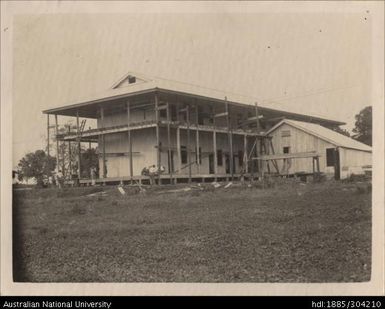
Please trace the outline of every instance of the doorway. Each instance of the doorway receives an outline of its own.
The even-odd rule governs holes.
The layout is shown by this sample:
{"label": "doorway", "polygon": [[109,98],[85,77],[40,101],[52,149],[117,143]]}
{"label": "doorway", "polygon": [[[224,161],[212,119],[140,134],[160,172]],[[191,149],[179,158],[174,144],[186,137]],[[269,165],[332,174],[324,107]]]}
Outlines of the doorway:
{"label": "doorway", "polygon": [[340,160],[339,149],[337,148],[335,148],[334,155],[334,162],[335,160],[334,168],[335,180],[340,180]]}
{"label": "doorway", "polygon": [[[225,168],[226,174],[230,174],[230,154],[225,154]],[[235,156],[233,156],[233,160],[232,167],[233,173],[236,173],[236,163]]]}
{"label": "doorway", "polygon": [[209,174],[214,174],[214,155],[211,153],[208,158],[209,160]]}
{"label": "doorway", "polygon": [[169,175],[170,173],[174,173],[175,172],[174,167],[174,152],[172,149],[169,153],[168,151],[168,171]]}

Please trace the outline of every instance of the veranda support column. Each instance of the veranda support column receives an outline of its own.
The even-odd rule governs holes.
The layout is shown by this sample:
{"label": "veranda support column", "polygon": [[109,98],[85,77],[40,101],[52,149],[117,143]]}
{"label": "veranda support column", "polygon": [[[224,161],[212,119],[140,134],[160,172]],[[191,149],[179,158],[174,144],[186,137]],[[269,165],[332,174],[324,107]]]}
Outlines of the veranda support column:
{"label": "veranda support column", "polygon": [[49,114],[47,114],[47,155],[50,156],[50,129]]}
{"label": "veranda support column", "polygon": [[[258,102],[255,102],[255,112],[257,128],[257,132],[259,135],[260,131],[260,126],[259,115]],[[264,174],[264,161],[257,160],[257,162],[253,163],[253,167],[252,165],[253,171],[256,164],[257,170],[259,172],[263,171]],[[261,141],[259,149],[260,154],[262,154],[262,145],[263,141]],[[258,143],[256,143],[256,156],[258,156]],[[262,179],[264,176],[265,175],[261,175]]]}
{"label": "veranda support column", "polygon": [[[91,145],[91,141],[89,141],[89,150],[91,150],[92,146]],[[91,127],[89,125],[89,130],[91,130]]]}
{"label": "veranda support column", "polygon": [[[177,170],[179,174],[181,173],[181,169],[182,165],[181,160],[181,149],[180,132],[180,118],[179,109],[179,105],[177,105],[177,119],[178,125],[176,130],[177,148],[177,159],[178,157],[177,166]],[[177,176],[175,179],[175,183],[177,183]]]}
{"label": "veranda support column", "polygon": [[[156,140],[157,158],[157,170],[159,171],[160,170],[161,160],[160,143],[160,139],[159,120],[159,102],[158,93],[155,93],[155,112],[156,130]],[[160,173],[158,172],[158,185],[161,184],[160,181]]]}
{"label": "veranda support column", "polygon": [[56,147],[56,166],[58,172],[59,170],[59,148],[58,131],[58,117],[56,113],[55,115],[55,131]]}
{"label": "veranda support column", "polygon": [[243,169],[245,174],[249,173],[248,172],[248,157],[247,150],[248,146],[247,141],[247,136],[245,133],[244,138],[244,161],[243,163],[244,167]]}
{"label": "veranda support column", "polygon": [[80,134],[79,117],[79,113],[77,110],[76,115],[77,129],[77,133],[78,151],[78,177],[79,183],[80,185],[81,171],[81,139]]}
{"label": "veranda support column", "polygon": [[255,111],[256,119],[257,129],[257,133],[260,133],[260,126],[259,115],[258,104],[259,103],[255,102]]}
{"label": "veranda support column", "polygon": [[212,118],[213,116],[213,150],[214,154],[213,158],[214,164],[214,178],[216,182],[217,180],[217,149],[216,132],[215,114],[215,108],[213,108],[213,113]]}
{"label": "veranda support column", "polygon": [[231,180],[233,180],[234,175],[233,166],[233,149],[232,136],[230,120],[229,111],[229,107],[227,101],[227,97],[225,97],[226,103],[225,102],[226,116],[227,130],[229,147],[230,157],[229,167],[230,167]]}
{"label": "veranda support column", "polygon": [[131,121],[130,118],[130,103],[128,100],[126,104],[127,112],[127,123],[128,129],[127,133],[128,139],[128,144],[129,162],[129,172],[131,184],[133,184],[133,167],[132,148],[132,142],[130,126]]}
{"label": "veranda support column", "polygon": [[[68,151],[69,158],[68,160],[69,166],[69,179],[72,180],[72,155],[71,142],[69,139],[68,144],[69,153]],[[68,135],[70,135],[71,131],[71,125],[69,125],[68,128]]]}
{"label": "veranda support column", "polygon": [[196,117],[195,121],[196,125],[196,152],[197,170],[197,174],[200,174],[200,156],[201,154],[199,150],[200,146],[199,135],[199,111],[197,103],[195,106],[196,110]]}
{"label": "veranda support column", "polygon": [[[101,138],[102,142],[102,174],[103,178],[106,178],[107,176],[106,165],[106,161],[105,142],[105,134],[102,132]],[[104,110],[103,106],[100,107],[101,125],[101,129],[103,129],[105,124],[104,121]]]}
{"label": "veranda support column", "polygon": [[61,169],[63,177],[67,176],[65,174],[65,143],[66,142],[62,141],[61,146],[61,158],[62,156],[61,165],[62,166]]}
{"label": "veranda support column", "polygon": [[188,182],[191,183],[191,172],[192,174],[191,167],[191,154],[190,135],[190,116],[189,105],[187,105],[186,108],[186,112],[187,130],[187,146],[188,164]]}
{"label": "veranda support column", "polygon": [[172,184],[173,180],[173,172],[172,167],[173,165],[171,153],[171,138],[170,119],[170,107],[168,102],[167,105],[167,110],[166,108],[167,116],[167,137],[168,143],[168,164],[170,180],[170,184]]}

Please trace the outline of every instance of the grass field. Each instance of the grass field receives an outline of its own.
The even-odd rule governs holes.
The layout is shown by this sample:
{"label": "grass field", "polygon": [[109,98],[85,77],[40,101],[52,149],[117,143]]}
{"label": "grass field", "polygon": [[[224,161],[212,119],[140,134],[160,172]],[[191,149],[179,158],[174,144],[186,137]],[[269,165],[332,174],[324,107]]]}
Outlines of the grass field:
{"label": "grass field", "polygon": [[[14,191],[14,280],[32,282],[353,282],[370,280],[371,264],[371,192],[357,188],[357,184],[330,181],[316,184],[301,184],[290,180],[267,189],[235,185],[227,189],[222,188],[214,189],[208,184],[201,190],[174,193],[166,191],[176,187],[149,188],[144,194],[133,188],[125,188],[128,194],[123,197],[116,187],[78,188],[60,190],[54,189],[39,189]],[[105,195],[86,196],[104,189]]]}

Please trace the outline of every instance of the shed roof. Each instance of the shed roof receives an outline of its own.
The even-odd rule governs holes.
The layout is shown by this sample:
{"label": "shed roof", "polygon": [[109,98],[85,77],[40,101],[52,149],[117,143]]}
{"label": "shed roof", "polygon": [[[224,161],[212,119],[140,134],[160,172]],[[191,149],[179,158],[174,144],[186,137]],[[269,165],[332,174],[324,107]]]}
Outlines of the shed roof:
{"label": "shed roof", "polygon": [[[256,98],[252,97],[214,89],[206,87],[167,79],[159,77],[149,77],[139,73],[133,72],[129,72],[118,80],[108,89],[92,96],[84,98],[67,105],[43,111],[45,113],[58,113],[71,110],[77,108],[86,108],[92,104],[105,102],[116,99],[124,98],[140,94],[144,94],[156,91],[193,96],[198,98],[209,99],[219,101],[225,101],[225,97],[229,103],[252,106],[255,106]],[[282,112],[291,115],[305,115],[321,121],[327,122],[333,125],[342,125],[346,123],[323,116],[308,114],[304,114],[303,109],[292,105],[287,105],[270,102],[257,105],[262,109]],[[137,82],[131,84],[123,82],[132,76],[136,77]]]}
{"label": "shed roof", "polygon": [[332,130],[322,126],[318,124],[287,119],[284,119],[269,130],[266,134],[269,134],[284,124],[287,124],[294,127],[306,132],[310,134],[326,141],[336,146],[346,148],[364,151],[368,152],[372,152],[372,147],[369,146],[351,138]]}

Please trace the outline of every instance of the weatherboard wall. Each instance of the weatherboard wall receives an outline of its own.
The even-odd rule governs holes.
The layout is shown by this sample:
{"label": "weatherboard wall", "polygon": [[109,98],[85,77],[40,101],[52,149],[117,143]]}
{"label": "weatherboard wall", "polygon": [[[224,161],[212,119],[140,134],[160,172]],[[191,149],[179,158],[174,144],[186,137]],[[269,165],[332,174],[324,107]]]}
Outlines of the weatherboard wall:
{"label": "weatherboard wall", "polygon": [[[269,134],[272,138],[272,143],[276,154],[283,154],[284,147],[290,147],[288,152],[293,153],[315,151],[321,155],[319,159],[320,167],[320,171],[334,176],[334,166],[327,166],[326,161],[326,148],[335,148],[334,145],[312,135],[287,124],[283,124],[275,130]],[[298,172],[312,173],[313,171],[312,158],[301,158],[299,159],[292,159],[292,163],[290,168],[289,173],[300,173]],[[280,170],[282,169],[283,163],[282,159],[277,161]]]}
{"label": "weatherboard wall", "polygon": [[[122,177],[130,175],[129,166],[129,157],[128,136],[127,132],[119,132],[121,133],[106,134],[105,137],[106,161],[107,173],[107,177]],[[155,128],[147,128],[145,129],[132,131],[131,134],[133,153],[133,175],[140,175],[143,167],[152,164],[156,164],[156,151],[155,146],[156,142],[155,133]],[[102,155],[99,158],[99,168],[102,172]],[[102,148],[100,143],[99,144],[100,152]]]}
{"label": "weatherboard wall", "polygon": [[370,152],[362,151],[353,149],[343,148],[339,149],[341,164],[341,178],[345,178],[348,177],[352,174],[363,174],[365,166],[372,165],[372,153]]}
{"label": "weatherboard wall", "polygon": [[[129,157],[128,136],[127,132],[119,132],[121,133],[105,134],[105,141],[107,177],[125,177],[130,175],[129,170]],[[156,134],[155,127],[144,129],[131,131],[133,170],[133,175],[136,176],[140,175],[143,168],[157,163]],[[210,174],[209,163],[209,155],[213,153],[213,132],[199,132],[199,146],[201,149],[201,161],[199,165],[199,171],[196,156],[196,131],[193,127],[190,131],[190,141],[191,169],[192,175],[201,174],[205,175]],[[188,175],[189,171],[187,162],[182,164],[179,170],[179,163],[177,144],[177,128],[171,128],[171,142],[170,147],[173,154],[173,173],[179,175]],[[229,142],[227,133],[217,133],[217,150],[222,151],[222,164],[217,165],[217,174],[226,174],[226,156],[229,156],[230,151]],[[233,135],[233,150],[235,173],[240,173],[242,166],[238,156],[244,151],[243,136],[237,135]],[[155,113],[152,107],[145,110],[134,109],[130,111],[130,122],[135,123],[151,120],[155,120]],[[108,114],[107,109],[104,118],[103,127],[111,127],[127,124],[127,112]],[[165,168],[165,172],[169,173],[168,158],[168,140],[166,127],[160,127],[161,159],[161,163]],[[180,129],[180,146],[188,147],[187,129]],[[191,124],[195,124],[196,114],[196,109],[191,109],[190,117]],[[218,126],[226,126],[225,117],[221,117],[216,120]],[[209,107],[205,106],[201,110],[206,113],[209,111]],[[103,126],[100,117],[97,122],[99,128]],[[99,161],[100,170],[102,170],[102,156],[100,156]],[[236,125],[237,118],[233,116],[233,126]],[[205,125],[210,124],[209,120],[207,117],[204,121]],[[98,150],[102,151],[101,142]],[[183,113],[180,117],[183,122]],[[245,113],[242,117],[248,117]],[[217,112],[224,112],[223,109]]]}
{"label": "weatherboard wall", "polygon": [[[105,135],[107,177],[121,177],[130,176],[129,172],[128,139],[127,132],[122,132]],[[133,158],[133,175],[136,176],[140,175],[143,168],[157,163],[156,134],[155,128],[146,128],[148,129],[135,130],[131,132]],[[201,149],[201,162],[199,168],[199,174],[210,175],[209,162],[209,155],[213,153],[213,134],[209,132],[199,132],[199,146]],[[173,173],[179,175],[188,175],[189,171],[187,162],[183,162],[180,170],[178,163],[179,161],[177,147],[176,129],[172,128],[170,133],[171,137],[171,142],[170,147],[173,154]],[[229,156],[229,146],[227,134],[221,133],[217,133],[217,150],[221,150],[222,154],[222,164],[217,166],[217,174],[226,174],[226,155]],[[169,172],[168,159],[168,146],[167,129],[163,127],[160,128],[161,156],[161,163],[165,168],[165,173]],[[235,169],[235,173],[239,173],[242,167],[239,161],[239,151],[243,151],[243,136],[233,135],[233,148]],[[190,141],[191,169],[192,175],[198,175],[198,166],[196,158],[196,130],[190,130]],[[180,129],[180,146],[188,147],[187,129]],[[102,167],[102,156],[100,156],[99,163],[100,171]]]}
{"label": "weatherboard wall", "polygon": [[[274,146],[275,153],[283,154],[283,147],[290,147],[290,153],[316,151],[321,155],[320,160],[320,171],[330,175],[334,175],[334,166],[327,166],[326,153],[326,149],[331,148],[335,148],[337,146],[320,138],[285,123],[269,134],[272,138],[273,148]],[[363,167],[372,164],[372,153],[364,151],[339,147],[340,165],[340,177],[345,178],[352,174],[360,174],[364,173]],[[292,165],[289,171],[291,173],[305,172],[310,173],[312,172],[312,159],[307,158],[305,159],[296,159],[292,160]],[[280,169],[282,169],[283,160],[279,160],[278,163]],[[287,136],[289,131],[291,136]]]}

